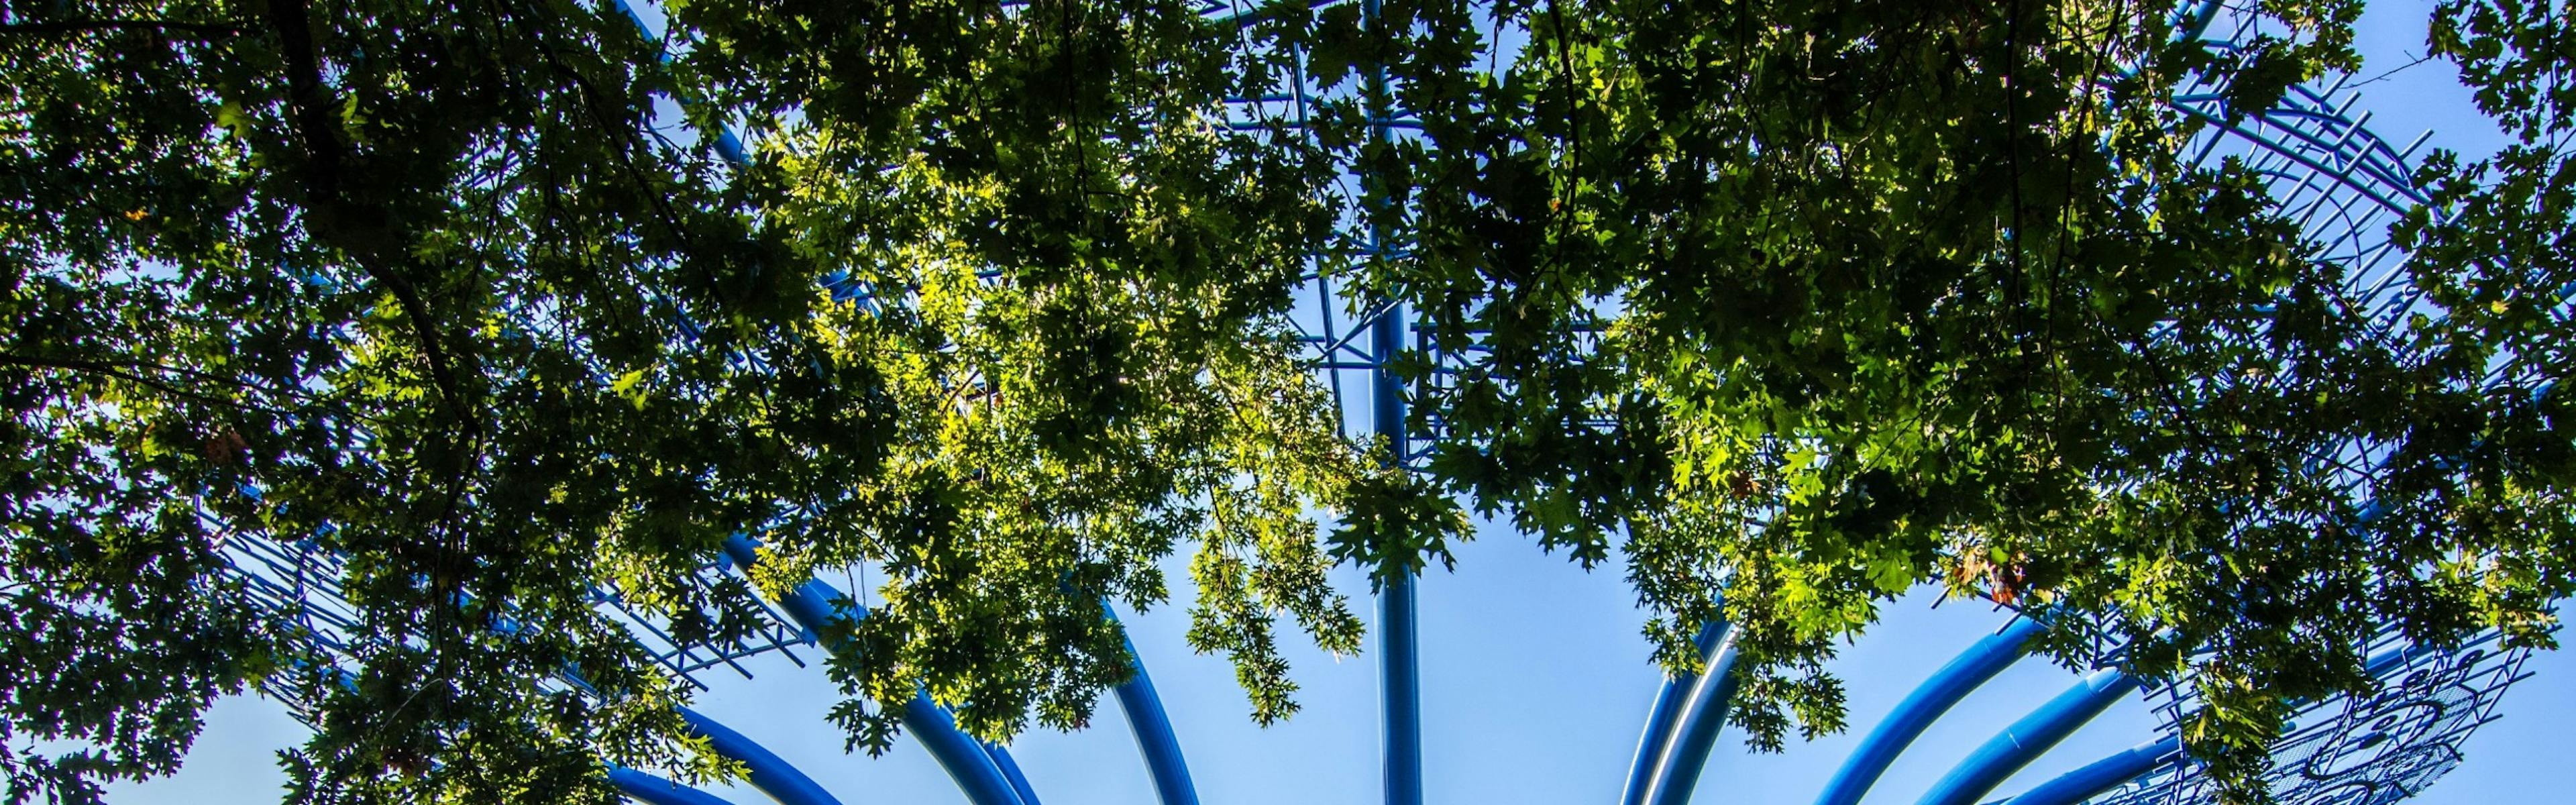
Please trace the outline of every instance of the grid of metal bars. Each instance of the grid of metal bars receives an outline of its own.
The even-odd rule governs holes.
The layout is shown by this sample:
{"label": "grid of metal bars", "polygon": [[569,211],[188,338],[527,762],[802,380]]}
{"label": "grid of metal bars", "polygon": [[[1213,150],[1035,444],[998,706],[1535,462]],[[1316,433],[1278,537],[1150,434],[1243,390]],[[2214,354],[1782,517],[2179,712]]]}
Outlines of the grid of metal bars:
{"label": "grid of metal bars", "polygon": [[[2176,97],[2173,108],[2205,126],[2192,154],[2201,165],[2232,158],[2270,178],[2274,198],[2346,276],[2348,294],[2365,305],[2383,332],[2426,308],[2405,276],[2404,257],[2385,236],[2387,223],[2426,199],[2413,187],[2409,162],[2426,138],[2396,148],[2367,131],[2368,116],[2351,114],[2357,92],[2337,82],[2323,87],[2296,86],[2275,109],[2231,119],[2221,107],[2219,87],[2200,87]],[[2456,744],[2492,716],[2502,689],[2519,679],[2525,652],[2476,643],[2455,649],[2411,652],[2383,676],[2384,693],[2362,700],[2337,699],[2304,707],[2276,755],[2275,790],[2285,803],[2385,804],[2412,795],[2460,761]],[[1403,323],[1397,306],[1360,299],[1350,281],[1317,262],[1291,314],[1297,337],[1353,437],[1391,436],[1398,460],[1411,464],[1442,431],[1435,420],[1416,433],[1385,421],[1390,359],[1403,350],[1431,358],[1434,382],[1474,354],[1441,354]],[[226,528],[225,551],[234,571],[263,603],[289,613],[323,653],[341,653],[358,615],[340,591],[341,562],[309,541]],[[629,629],[669,673],[703,689],[698,673],[722,666],[750,678],[740,660],[772,651],[790,652],[806,638],[787,616],[764,604],[764,621],[752,636],[720,645],[691,644],[673,638],[664,624],[603,589],[597,603]],[[2214,795],[2190,759],[2176,752],[2124,787],[2090,801],[2105,805],[2169,805],[2212,801]],[[1285,119],[1295,131],[1320,98],[1296,75],[1273,94],[1234,100],[1227,126],[1245,130]],[[2160,685],[2148,692],[2169,737],[2196,703],[2186,689]],[[1350,235],[1363,259],[1402,259],[1401,250],[1365,233]],[[1406,137],[1418,125],[1394,111],[1371,115],[1379,137]],[[1219,20],[1241,21],[1256,7],[1242,2],[1201,2],[1202,14]],[[2393,631],[2383,634],[2374,650],[2403,649]],[[2104,645],[2098,654],[2105,664],[2116,663],[2120,647]],[[729,570],[713,565],[698,571],[705,582]],[[873,294],[832,284],[835,297]],[[1348,205],[1362,195],[1348,186],[1340,199]],[[2234,31],[2238,41],[2255,32],[2249,22]],[[1319,0],[1316,8],[1366,0]]]}

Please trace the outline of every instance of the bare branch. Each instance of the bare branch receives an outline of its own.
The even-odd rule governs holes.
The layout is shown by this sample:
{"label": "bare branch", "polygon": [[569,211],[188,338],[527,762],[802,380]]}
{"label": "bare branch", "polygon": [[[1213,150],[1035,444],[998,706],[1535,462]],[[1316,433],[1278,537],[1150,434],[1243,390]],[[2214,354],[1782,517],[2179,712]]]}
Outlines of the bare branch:
{"label": "bare branch", "polygon": [[0,23],[0,35],[53,36],[75,35],[113,31],[150,31],[167,35],[184,34],[188,39],[217,40],[238,35],[244,31],[240,25],[228,22],[208,23],[156,20],[64,20],[60,21],[14,22]]}

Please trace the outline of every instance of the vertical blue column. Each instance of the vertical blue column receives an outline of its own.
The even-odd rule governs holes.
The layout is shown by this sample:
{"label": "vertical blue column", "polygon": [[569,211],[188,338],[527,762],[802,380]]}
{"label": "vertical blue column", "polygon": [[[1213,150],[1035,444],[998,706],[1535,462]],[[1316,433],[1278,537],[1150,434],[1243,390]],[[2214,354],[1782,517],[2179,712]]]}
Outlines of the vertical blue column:
{"label": "vertical blue column", "polygon": [[[1378,600],[1382,703],[1384,724],[1384,782],[1387,805],[1419,805],[1422,800],[1419,671],[1416,635],[1415,577],[1408,569],[1385,581]],[[1403,316],[1401,306],[1391,307],[1373,326],[1377,361],[1372,417],[1375,434],[1386,439],[1393,460],[1401,464],[1405,447],[1404,408],[1396,378],[1384,364],[1400,347]]]}
{"label": "vertical blue column", "polygon": [[1387,805],[1419,805],[1422,801],[1418,659],[1415,652],[1413,581],[1409,575],[1388,581],[1379,599],[1382,701],[1385,723],[1385,784]]}
{"label": "vertical blue column", "polygon": [[[1384,744],[1384,786],[1387,805],[1418,805],[1422,802],[1421,737],[1414,577],[1407,561],[1406,570],[1385,581],[1378,602]],[[1402,388],[1387,364],[1404,348],[1405,314],[1402,304],[1390,304],[1372,326],[1373,358],[1372,430],[1391,452],[1387,459],[1401,467],[1408,449]],[[1370,66],[1368,108],[1371,143],[1382,144],[1389,138],[1388,120],[1392,119],[1383,66]],[[1372,221],[1369,236],[1370,260],[1382,263],[1387,251],[1384,235]],[[1361,10],[1369,35],[1379,34],[1379,0],[1363,0]],[[1371,194],[1367,177],[1361,177],[1365,203],[1373,206],[1383,202]]]}

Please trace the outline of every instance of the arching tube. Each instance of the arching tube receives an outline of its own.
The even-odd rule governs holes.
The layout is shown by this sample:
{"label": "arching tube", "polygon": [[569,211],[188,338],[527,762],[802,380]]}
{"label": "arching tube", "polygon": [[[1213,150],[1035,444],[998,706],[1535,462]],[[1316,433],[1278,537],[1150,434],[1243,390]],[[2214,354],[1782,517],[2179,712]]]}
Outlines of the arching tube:
{"label": "arching tube", "polygon": [[996,758],[1007,754],[997,747],[989,750],[980,742],[963,733],[956,725],[952,714],[925,695],[919,693],[905,703],[901,717],[904,727],[913,732],[975,805],[1038,805],[1023,800],[1000,768]]}
{"label": "arching tube", "polygon": [[[1656,697],[1646,725],[1640,737],[1638,749],[1620,801],[1622,805],[1644,805],[1648,789],[1661,769],[1683,709],[1699,679],[1698,674],[1683,674],[1668,678]],[[1702,667],[1709,667],[1727,629],[1720,623],[1704,624],[1694,641]]]}
{"label": "arching tube", "polygon": [[[957,728],[952,714],[921,692],[904,704],[900,717],[903,727],[915,735],[974,805],[1040,805],[1032,799],[1024,799],[1001,770],[999,759],[1008,753],[997,746],[989,749]],[[781,608],[806,631],[808,639],[817,641],[834,613],[830,601],[843,596],[824,582],[809,580],[781,601]],[[728,539],[723,549],[730,560],[746,569],[756,564],[757,544],[748,537],[737,535]],[[845,647],[827,645],[823,648],[837,653]]]}
{"label": "arching tube", "polygon": [[[2153,769],[2155,764],[2181,751],[2179,737],[2168,736],[2160,740],[2129,749],[2066,773],[2009,800],[2007,805],[2072,805],[2108,791]],[[2428,650],[2422,647],[2409,645],[2389,649],[2371,656],[2365,663],[2364,674],[2379,677],[2412,657]]]}
{"label": "arching tube", "polygon": [[2021,657],[2020,647],[2042,628],[2036,621],[2018,618],[2003,631],[1982,638],[1910,693],[1853,751],[1817,799],[1817,805],[1855,805],[1905,748],[1952,706]]}
{"label": "arching tube", "polygon": [[2096,672],[2004,730],[1978,748],[1940,781],[1919,801],[1920,805],[1975,805],[1977,799],[1992,791],[1996,786],[2138,686],[2138,680],[2113,668]]}
{"label": "arching tube", "polygon": [[677,709],[692,731],[707,738],[716,754],[742,763],[747,768],[751,785],[782,805],[841,805],[838,801],[808,776],[774,753],[736,731],[687,707]]}
{"label": "arching tube", "polygon": [[651,774],[622,766],[611,765],[606,777],[620,792],[633,799],[651,805],[732,805],[726,801],[692,787],[685,786]]}
{"label": "arching tube", "polygon": [[1038,799],[1024,774],[1003,746],[989,742],[977,741],[980,747],[988,759],[996,768],[1021,802],[1036,805]]}
{"label": "arching tube", "polygon": [[1133,663],[1131,680],[1115,688],[1115,692],[1154,783],[1161,805],[1198,805],[1198,799],[1176,735],[1133,641],[1125,639],[1122,628],[1122,640]]}
{"label": "arching tube", "polygon": [[1731,670],[1738,656],[1734,630],[1721,623],[1718,628],[1725,631],[1713,656],[1708,660],[1706,673],[1696,678],[1687,702],[1679,709],[1671,740],[1664,751],[1661,764],[1644,791],[1646,805],[1686,805],[1693,793],[1716,739],[1725,724],[1738,683]]}
{"label": "arching tube", "polygon": [[2115,788],[2153,769],[2156,765],[2180,750],[2180,739],[2170,736],[2161,740],[2122,751],[2061,775],[2009,800],[2005,805],[2074,805]]}

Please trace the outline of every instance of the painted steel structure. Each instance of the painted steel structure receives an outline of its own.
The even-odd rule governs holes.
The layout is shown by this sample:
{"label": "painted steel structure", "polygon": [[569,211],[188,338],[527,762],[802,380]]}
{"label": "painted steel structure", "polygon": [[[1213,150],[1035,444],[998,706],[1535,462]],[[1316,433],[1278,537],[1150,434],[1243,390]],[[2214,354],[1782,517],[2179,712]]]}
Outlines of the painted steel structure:
{"label": "painted steel structure", "polygon": [[[2231,120],[2218,109],[2223,87],[2194,87],[2174,99],[2174,109],[2207,125],[2192,147],[2197,161],[2233,158],[2269,177],[2279,204],[2339,263],[2384,328],[2420,310],[2384,226],[2426,197],[2412,185],[2410,159],[2424,138],[2398,148],[2371,134],[2346,87],[2297,86],[2273,109]],[[2388,685],[2380,697],[2304,704],[2278,755],[2273,789],[2282,802],[2375,805],[2408,797],[2458,762],[2457,743],[2491,715],[2502,690],[2518,678],[2522,654],[2477,644],[2450,651],[2421,650],[2383,633],[2367,670]],[[2179,805],[2213,800],[2176,736],[2194,702],[2189,691],[2144,683],[2119,672],[2120,646],[2102,645],[2096,671],[1979,748],[1920,799],[1926,805],[1971,805],[2111,704],[2143,687],[2163,719],[2160,735],[2010,797],[2013,805]],[[1332,391],[1349,435],[1383,440],[1395,462],[1418,460],[1417,434],[1408,431],[1407,390],[1390,365],[1431,351],[1408,326],[1403,307],[1353,298],[1340,278],[1319,272],[1311,277],[1295,318],[1312,365]],[[1726,624],[1708,624],[1697,641],[1705,674],[1668,678],[1648,715],[1620,805],[1682,805],[1690,800],[1734,696],[1732,633]],[[1941,667],[1871,731],[1826,785],[1816,805],[1855,805],[1910,743],[1962,699],[2017,660],[2038,624],[2018,619]],[[770,607],[754,634],[722,645],[684,644],[604,590],[597,603],[623,620],[669,674],[702,688],[703,673],[722,666],[750,678],[740,659],[775,652],[802,666],[797,649],[848,650],[822,641],[831,620],[865,615],[832,605],[842,593],[816,579]],[[1384,793],[1387,805],[1420,805],[1424,790],[1415,586],[1410,576],[1387,581],[1376,602]],[[297,614],[321,652],[335,654],[354,614],[337,587],[339,561],[308,542],[247,533],[227,544],[234,570],[269,604]],[[1039,805],[1039,796],[1005,749],[964,735],[948,712],[924,695],[905,706],[902,721],[975,805]],[[1131,681],[1114,690],[1161,805],[1198,805],[1183,749],[1140,657]],[[745,763],[753,786],[781,805],[840,805],[829,792],[769,750],[702,714],[684,711],[683,718],[723,756]],[[634,769],[613,768],[608,780],[631,798],[652,805],[716,805],[724,799]],[[2228,29],[2218,0],[2195,0],[2178,16],[2178,31],[2222,51],[2257,33],[2248,23]],[[1370,136],[1381,141],[1405,136],[1412,123],[1387,104],[1383,72],[1368,75]],[[1236,101],[1247,111],[1284,105],[1298,121],[1315,102],[1300,75],[1273,95]],[[725,547],[729,562],[700,571],[710,579],[759,562],[757,544],[740,537]],[[1401,259],[1400,248],[1369,232],[1353,234],[1368,259]],[[1253,12],[1230,3],[1206,2],[1203,14],[1222,22],[1244,22]],[[718,154],[739,162],[744,146],[731,132],[718,131]],[[1373,24],[1378,0],[1318,0],[1316,6],[1353,4]],[[835,299],[865,301],[869,290],[832,280]],[[610,0],[655,41],[650,25],[620,0]]]}
{"label": "painted steel structure", "polygon": [[1901,751],[1950,708],[2020,658],[2022,645],[2039,630],[2039,623],[2018,618],[2003,630],[1983,638],[1939,670],[1898,704],[1847,758],[1818,799],[1816,805],[1854,805],[1878,779]]}
{"label": "painted steel structure", "polygon": [[1919,801],[1920,805],[1973,805],[2014,773],[2050,749],[2121,698],[2138,689],[2138,680],[2115,668],[2096,671],[1975,749],[1971,755],[1934,785]]}
{"label": "painted steel structure", "polygon": [[1726,721],[1738,681],[1731,671],[1738,656],[1733,627],[1723,623],[1705,627],[1718,633],[1714,645],[1701,656],[1704,673],[1671,680],[1685,686],[1667,685],[1667,692],[1686,686],[1687,692],[1661,736],[1650,735],[1648,740],[1663,746],[1651,768],[1632,772],[1628,787],[1643,805],[1685,805],[1694,792],[1700,775]]}
{"label": "painted steel structure", "polygon": [[803,772],[771,751],[738,732],[689,708],[682,707],[680,713],[692,732],[707,738],[717,754],[743,763],[748,773],[748,783],[782,805],[842,805],[839,801]]}
{"label": "painted steel structure", "polygon": [[685,786],[651,774],[624,767],[613,767],[607,771],[608,780],[622,793],[634,800],[650,805],[731,805],[727,801],[691,787]]}

